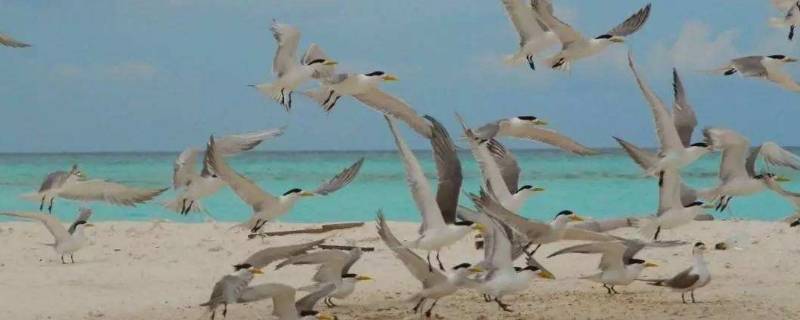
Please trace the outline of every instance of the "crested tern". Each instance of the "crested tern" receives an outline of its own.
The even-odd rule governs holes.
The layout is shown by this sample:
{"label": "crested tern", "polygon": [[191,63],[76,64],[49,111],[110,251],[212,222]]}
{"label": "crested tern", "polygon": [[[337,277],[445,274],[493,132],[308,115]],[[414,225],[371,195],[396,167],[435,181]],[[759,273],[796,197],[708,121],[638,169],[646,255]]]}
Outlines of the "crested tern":
{"label": "crested tern", "polygon": [[334,320],[338,319],[334,316],[314,310],[314,307],[318,301],[335,290],[335,286],[331,284],[322,287],[318,290],[310,293],[296,301],[295,300],[296,290],[289,286],[276,283],[266,283],[248,287],[242,291],[242,292],[236,303],[247,303],[271,298],[273,302],[273,310],[272,314],[279,320]]}
{"label": "crested tern", "polygon": [[591,149],[556,131],[547,127],[548,123],[544,120],[535,116],[518,116],[513,118],[500,119],[483,125],[473,130],[476,135],[484,139],[509,137],[518,139],[535,141],[547,144],[568,152],[579,155],[594,155],[599,153],[598,151]]}
{"label": "crested tern", "polygon": [[705,244],[701,242],[696,242],[692,250],[693,260],[693,265],[689,268],[668,279],[650,280],[646,280],[650,285],[661,286],[670,288],[674,291],[681,292],[682,301],[686,304],[685,295],[687,292],[691,293],[692,303],[695,303],[694,291],[707,285],[711,281],[711,276],[706,262],[703,255],[706,250]]}
{"label": "crested tern", "polygon": [[773,5],[782,13],[784,13],[784,17],[774,17],[769,19],[769,23],[772,27],[779,28],[789,28],[788,37],[789,41],[793,40],[797,26],[800,27],[800,1],[794,0],[772,0]]}
{"label": "crested tern", "polygon": [[226,317],[229,304],[234,304],[238,301],[245,290],[256,274],[262,274],[262,270],[246,263],[234,265],[235,271],[232,273],[224,276],[215,283],[208,301],[199,305],[206,307],[211,314],[210,318],[213,320],[216,315],[216,309],[222,304],[224,308],[222,312],[223,317]]}
{"label": "crested tern", "polygon": [[554,46],[560,43],[556,34],[545,24],[540,21],[534,8],[543,7],[539,10],[547,10],[552,14],[552,5],[549,1],[535,0],[526,0],[523,2],[519,0],[501,0],[505,10],[511,22],[519,36],[519,50],[514,54],[508,56],[505,60],[506,63],[516,65],[526,61],[531,70],[535,70],[534,58],[542,51]]}
{"label": "crested tern", "polygon": [[73,254],[90,243],[84,232],[85,228],[94,226],[88,222],[92,213],[91,209],[81,208],[78,216],[68,229],[63,226],[55,216],[38,213],[16,212],[0,212],[0,215],[3,215],[39,221],[46,227],[54,239],[54,244],[47,244],[53,247],[56,252],[60,255],[62,264],[66,264],[64,256],[69,255],[71,263],[74,263],[74,259]]}
{"label": "crested tern", "polygon": [[329,284],[335,285],[335,290],[324,297],[325,304],[329,307],[335,307],[334,298],[339,299],[343,299],[349,296],[355,291],[356,283],[362,281],[373,280],[369,276],[351,273],[350,268],[362,257],[362,251],[360,247],[356,247],[347,252],[340,250],[325,250],[294,256],[277,265],[276,270],[288,265],[307,265],[312,264],[319,265],[312,279],[316,284],[300,288],[301,291],[315,291]]}
{"label": "crested tern", "polygon": [[694,220],[699,215],[703,214],[703,201],[695,201],[689,204],[684,204],[681,198],[681,193],[680,176],[677,170],[673,169],[667,169],[661,171],[659,178],[659,202],[655,217],[644,218],[640,219],[640,234],[647,238],[651,238],[657,240],[662,230],[675,228],[689,223]]}
{"label": "crested tern", "polygon": [[745,77],[751,77],[770,81],[785,89],[796,92],[800,92],[800,84],[793,80],[789,74],[781,69],[787,63],[793,63],[798,61],[798,59],[781,54],[776,54],[765,56],[748,56],[734,59],[728,64],[710,72],[729,76],[738,73]]}
{"label": "crested tern", "polygon": [[15,48],[22,48],[29,47],[32,45],[25,43],[21,42],[13,38],[12,37],[2,33],[0,33],[0,44],[8,47]]}

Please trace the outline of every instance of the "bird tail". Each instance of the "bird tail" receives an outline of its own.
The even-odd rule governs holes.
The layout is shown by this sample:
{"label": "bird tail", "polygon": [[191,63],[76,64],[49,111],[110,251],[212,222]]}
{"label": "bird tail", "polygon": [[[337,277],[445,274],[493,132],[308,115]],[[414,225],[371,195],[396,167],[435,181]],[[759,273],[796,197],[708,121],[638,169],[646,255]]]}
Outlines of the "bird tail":
{"label": "bird tail", "polygon": [[169,201],[162,202],[162,204],[165,208],[169,210],[177,213],[181,213],[184,209],[184,201],[191,204],[187,212],[201,212],[205,211],[200,201],[179,196],[174,199]]}
{"label": "bird tail", "polygon": [[666,281],[667,283],[668,279],[636,279],[637,281],[641,281],[647,283],[648,285],[659,286],[666,286]]}
{"label": "bird tail", "polygon": [[659,222],[657,218],[651,217],[649,218],[641,218],[635,221],[634,225],[639,227],[639,231],[640,235],[646,239],[653,239],[657,231],[659,226]]}
{"label": "bird tail", "polygon": [[341,96],[331,89],[329,88],[321,87],[315,90],[305,91],[302,94],[311,99],[319,105],[325,112],[330,112],[334,106],[335,103]]}
{"label": "bird tail", "polygon": [[34,202],[38,202],[42,201],[42,196],[43,198],[44,194],[37,192],[30,192],[32,193],[28,193],[20,195],[19,197],[24,200]]}
{"label": "bird tail", "polygon": [[291,100],[290,91],[273,84],[265,83],[266,84],[250,85],[256,88],[260,93],[269,98],[275,101],[285,107],[288,112],[291,104]]}

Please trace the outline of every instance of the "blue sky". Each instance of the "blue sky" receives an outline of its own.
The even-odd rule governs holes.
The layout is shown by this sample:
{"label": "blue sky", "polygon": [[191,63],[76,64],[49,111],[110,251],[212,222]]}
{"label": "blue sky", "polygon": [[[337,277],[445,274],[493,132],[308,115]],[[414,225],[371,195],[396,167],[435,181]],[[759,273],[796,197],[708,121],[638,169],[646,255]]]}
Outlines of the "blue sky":
{"label": "blue sky", "polygon": [[[473,125],[502,117],[531,114],[548,119],[553,127],[590,146],[614,146],[612,135],[622,136],[643,145],[655,145],[651,116],[624,62],[627,47],[632,49],[645,76],[665,102],[671,102],[670,68],[678,66],[702,126],[730,126],[750,137],[754,143],[770,139],[786,145],[799,145],[800,96],[767,83],[737,77],[723,78],[696,72],[723,64],[726,60],[740,55],[782,53],[798,55],[800,42],[788,43],[785,30],[769,28],[767,17],[779,15],[766,0],[654,1],[650,21],[623,46],[619,46],[599,56],[576,63],[569,73],[506,67],[501,58],[516,49],[517,37],[499,1],[377,1],[373,0],[319,1],[152,0],[129,1],[0,1],[0,31],[35,45],[28,49],[0,49],[0,152],[30,152],[179,150],[191,145],[202,145],[210,134],[225,134],[288,125],[287,135],[273,142],[268,149],[311,150],[391,149],[395,147],[381,117],[351,99],[341,100],[332,114],[325,114],[309,101],[298,97],[290,115],[245,85],[273,79],[269,72],[275,44],[268,29],[271,18],[295,25],[302,31],[301,51],[311,42],[317,43],[348,72],[382,70],[397,74],[402,81],[387,84],[384,89],[410,102],[419,112],[439,118],[454,131],[457,127],[452,112],[459,111]],[[596,1],[556,0],[556,14],[587,35],[604,33],[648,2],[619,0]],[[407,132],[412,147],[425,148],[427,143]],[[800,65],[790,65],[789,72],[800,78]],[[513,143],[513,147],[536,147],[529,143]]]}

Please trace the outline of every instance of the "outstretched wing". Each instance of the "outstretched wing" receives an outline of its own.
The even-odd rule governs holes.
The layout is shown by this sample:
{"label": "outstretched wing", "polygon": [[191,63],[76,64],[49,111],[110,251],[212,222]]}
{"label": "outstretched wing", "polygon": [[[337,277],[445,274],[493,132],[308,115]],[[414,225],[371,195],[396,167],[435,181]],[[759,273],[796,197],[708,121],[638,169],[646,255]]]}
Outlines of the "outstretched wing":
{"label": "outstretched wing", "polygon": [[273,62],[273,72],[279,77],[283,76],[290,68],[294,63],[299,41],[300,33],[298,29],[290,25],[273,22],[270,30],[271,30],[278,46]]}
{"label": "outstretched wing", "polygon": [[298,255],[303,254],[323,243],[325,239],[294,245],[274,247],[263,249],[249,256],[243,263],[251,265],[256,268],[263,268],[276,261],[286,259]]}
{"label": "outstretched wing", "polygon": [[363,93],[353,95],[354,98],[366,105],[380,112],[394,117],[404,122],[416,132],[424,137],[431,138],[431,126],[423,117],[419,116],[413,108],[403,100],[388,94],[376,88]]}
{"label": "outstretched wing", "polygon": [[399,240],[394,236],[389,227],[382,212],[379,211],[377,215],[377,230],[379,235],[388,248],[393,251],[394,255],[404,264],[407,269],[416,279],[422,283],[424,288],[427,288],[446,281],[448,279],[437,269],[430,270],[426,261],[409,249],[403,246]]}
{"label": "outstretched wing", "polygon": [[649,17],[651,6],[651,4],[648,4],[623,22],[610,30],[607,34],[614,36],[627,36],[639,30],[646,22]]}
{"label": "outstretched wing", "polygon": [[63,198],[81,201],[102,201],[117,205],[128,206],[134,206],[148,201],[154,198],[168,189],[167,188],[157,189],[149,189],[129,187],[122,184],[99,179],[79,181],[64,185],[58,195]]}
{"label": "outstretched wing", "polygon": [[10,216],[28,219],[37,220],[43,223],[48,230],[57,242],[62,241],[70,237],[70,235],[66,229],[60,223],[55,216],[51,215],[38,213],[18,212],[0,212],[0,215]]}
{"label": "outstretched wing", "polygon": [[21,42],[7,35],[0,33],[0,44],[4,45],[5,46],[15,48],[20,48],[29,47],[32,45],[25,43]]}
{"label": "outstretched wing", "polygon": [[364,161],[364,158],[361,158],[352,165],[339,173],[331,179],[318,187],[318,188],[312,192],[319,195],[327,195],[336,191],[342,188],[352,182],[357,176]]}
{"label": "outstretched wing", "polygon": [[457,154],[456,148],[447,131],[442,124],[432,117],[426,116],[424,117],[432,123],[432,136],[430,140],[436,165],[438,177],[438,185],[436,197],[436,201],[438,205],[445,223],[450,224],[455,222],[456,218],[456,211],[463,178],[461,164]]}
{"label": "outstretched wing", "polygon": [[674,123],[679,136],[684,147],[689,147],[691,144],[691,138],[694,130],[698,123],[694,109],[689,103],[681,80],[676,69],[673,68],[673,84],[674,98],[672,114]]}
{"label": "outstretched wing", "polygon": [[250,206],[254,208],[261,205],[265,202],[274,203],[278,201],[275,197],[265,192],[253,182],[236,172],[229,166],[224,158],[222,153],[217,151],[214,137],[212,136],[208,144],[206,154],[206,162],[210,169],[226,182],[237,195],[241,199]]}

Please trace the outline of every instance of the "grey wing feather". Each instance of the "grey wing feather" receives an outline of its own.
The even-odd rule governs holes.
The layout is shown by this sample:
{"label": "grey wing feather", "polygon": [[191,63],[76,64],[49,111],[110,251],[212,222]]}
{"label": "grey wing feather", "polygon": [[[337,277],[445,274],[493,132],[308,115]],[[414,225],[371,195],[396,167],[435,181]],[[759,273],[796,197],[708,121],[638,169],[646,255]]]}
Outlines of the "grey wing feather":
{"label": "grey wing feather", "polygon": [[373,89],[366,92],[353,95],[354,98],[366,105],[378,111],[392,116],[403,121],[416,132],[424,137],[431,138],[431,126],[423,117],[419,116],[411,106],[401,99],[388,94],[378,89]]}
{"label": "grey wing feather", "polygon": [[[531,7],[535,12],[539,12],[540,10],[544,10],[552,15],[554,11],[553,9],[552,2],[545,0],[530,0]],[[546,32],[551,30],[537,15],[536,21],[542,30]]]}
{"label": "grey wing feather", "polygon": [[93,180],[86,180],[68,184],[59,192],[58,196],[68,199],[82,201],[102,201],[117,205],[126,206],[134,206],[148,201],[156,197],[169,188],[153,189],[137,188],[126,186],[122,184],[98,179]]}
{"label": "grey wing feather", "polygon": [[39,189],[40,194],[42,192],[61,187],[68,177],[69,173],[65,171],[58,171],[50,173],[46,176],[41,185]]}
{"label": "grey wing feather", "polygon": [[285,127],[274,129],[270,129],[259,131],[240,134],[230,135],[215,139],[216,144],[215,146],[217,151],[226,156],[234,155],[242,152],[251,150],[264,141],[278,137],[284,133]]}
{"label": "grey wing feather", "polygon": [[299,312],[306,311],[312,311],[319,300],[331,294],[336,288],[335,284],[329,284],[320,288],[316,291],[312,292],[301,298],[295,303],[295,307]]}
{"label": "grey wing feather", "polygon": [[463,178],[461,164],[457,154],[456,148],[447,131],[442,124],[432,117],[426,115],[425,118],[432,123],[432,136],[430,140],[437,169],[438,179],[438,185],[436,197],[436,201],[446,224],[453,224],[456,220],[456,211]]}
{"label": "grey wing feather", "polygon": [[331,179],[318,187],[313,193],[321,195],[327,195],[336,191],[346,186],[354,180],[358,174],[361,168],[365,158],[361,158],[352,165],[339,173]]}
{"label": "grey wing feather", "polygon": [[651,6],[651,4],[648,4],[637,12],[624,21],[624,22],[610,30],[607,34],[615,36],[627,36],[637,31],[645,24],[649,17]]}
{"label": "grey wing feather", "polygon": [[261,206],[263,202],[274,202],[278,199],[267,193],[249,179],[238,173],[230,167],[221,153],[216,151],[216,143],[213,135],[209,141],[206,153],[206,160],[208,167],[230,186],[233,191],[246,203],[256,209],[257,206]]}
{"label": "grey wing feather", "polygon": [[21,42],[7,35],[0,33],[0,44],[4,45],[5,46],[15,48],[20,48],[29,47],[32,45],[25,43]]}
{"label": "grey wing feather", "polygon": [[632,217],[630,218],[624,218],[601,220],[594,220],[571,224],[570,228],[582,229],[599,233],[606,232],[626,227],[633,227],[638,220],[638,218]]}
{"label": "grey wing feather", "polygon": [[294,27],[289,25],[273,22],[273,23],[270,29],[278,45],[273,61],[273,72],[280,77],[286,73],[293,62],[298,46],[300,36],[300,32]]}
{"label": "grey wing feather", "polygon": [[671,288],[682,289],[688,288],[695,284],[699,279],[699,275],[690,273],[692,269],[691,267],[687,269],[676,275],[670,279],[665,281],[664,285]]}
{"label": "grey wing feather", "polygon": [[689,103],[681,80],[676,70],[673,67],[673,89],[674,93],[673,116],[675,125],[681,140],[685,147],[690,147],[692,134],[697,124],[697,120],[695,112],[693,108]]}
{"label": "grey wing feather", "polygon": [[751,150],[747,158],[745,167],[749,176],[754,177],[758,174],[756,170],[756,162],[760,153],[762,146],[759,146]]}
{"label": "grey wing feather", "polygon": [[613,137],[622,147],[623,149],[630,157],[635,162],[642,168],[646,170],[650,168],[658,162],[659,158],[657,154],[650,152],[639,147],[629,142],[617,137]]}
{"label": "grey wing feather", "polygon": [[748,57],[743,57],[732,60],[732,64],[742,75],[752,77],[765,77],[769,74],[766,68],[762,63],[763,56],[746,56]]}
{"label": "grey wing feather", "polygon": [[263,268],[276,261],[286,259],[296,255],[303,254],[323,243],[326,240],[322,239],[320,240],[294,245],[274,247],[263,249],[249,256],[243,263],[250,264],[256,268]]}
{"label": "grey wing feather", "polygon": [[356,247],[352,249],[351,249],[349,253],[349,259],[342,269],[342,273],[345,274],[350,273],[350,270],[354,264],[358,262],[358,260],[362,257],[363,253],[362,249],[360,247]]}
{"label": "grey wing feather", "polygon": [[800,170],[800,157],[781,147],[773,142],[763,142],[759,154],[761,154],[765,162],[772,165],[776,165],[790,168],[796,170]]}
{"label": "grey wing feather", "polygon": [[0,212],[0,215],[4,215],[28,219],[37,220],[41,222],[48,230],[54,238],[56,242],[62,241],[69,238],[70,234],[68,232],[58,220],[54,215],[38,213],[16,212]]}
{"label": "grey wing feather", "polygon": [[505,148],[505,146],[495,139],[490,139],[487,143],[487,147],[498,166],[509,191],[512,193],[516,192],[519,188],[519,182],[521,170],[515,156],[510,151]]}
{"label": "grey wing feather", "polygon": [[424,288],[428,288],[440,283],[447,281],[446,277],[437,269],[430,271],[427,262],[409,249],[403,246],[401,242],[394,236],[389,227],[382,212],[379,212],[377,218],[377,230],[379,235],[388,248],[392,250],[395,256],[404,264],[407,269],[416,279],[422,283]]}
{"label": "grey wing feather", "polygon": [[87,208],[80,208],[79,210],[79,214],[78,216],[68,229],[68,234],[73,234],[79,222],[88,222],[93,212],[91,209]]}
{"label": "grey wing feather", "polygon": [[194,174],[194,168],[197,154],[197,150],[192,148],[188,148],[181,152],[180,154],[176,159],[173,166],[173,188],[178,189],[187,185]]}

